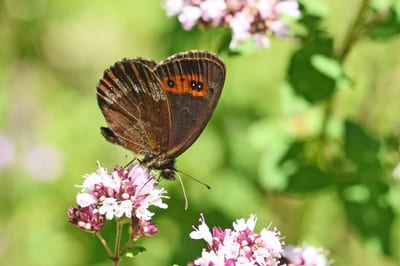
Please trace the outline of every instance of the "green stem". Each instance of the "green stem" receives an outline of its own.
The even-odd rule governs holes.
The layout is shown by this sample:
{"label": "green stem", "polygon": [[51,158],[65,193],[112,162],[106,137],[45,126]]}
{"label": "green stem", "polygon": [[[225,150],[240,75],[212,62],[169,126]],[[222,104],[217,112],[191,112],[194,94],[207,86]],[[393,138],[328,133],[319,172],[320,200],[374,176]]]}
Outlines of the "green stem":
{"label": "green stem", "polygon": [[388,9],[378,13],[364,26],[362,31],[360,31],[360,37],[365,36],[366,36],[372,32],[372,30],[390,14],[390,9]]}
{"label": "green stem", "polygon": [[348,54],[351,49],[356,41],[361,37],[358,33],[361,29],[362,23],[369,8],[370,2],[370,0],[363,0],[360,7],[357,15],[353,23],[349,28],[345,37],[342,47],[337,51],[336,55],[338,59],[342,61]]}
{"label": "green stem", "polygon": [[129,249],[130,245],[136,240],[133,238],[131,238],[126,244],[122,250],[119,255],[121,256],[125,254],[125,252]]}
{"label": "green stem", "polygon": [[[368,10],[369,10],[370,0],[363,0],[360,6],[357,14],[352,24],[348,29],[341,47],[335,51],[335,56],[339,61],[343,61],[349,53],[352,48],[356,42],[361,36],[360,32],[362,32],[362,25],[365,20],[366,15]],[[331,117],[334,105],[334,96],[332,96],[326,100],[325,105],[320,134],[319,139],[321,147],[325,146],[328,125],[330,117]],[[324,149],[321,149],[317,157],[322,165],[323,166],[325,161],[324,156]]]}
{"label": "green stem", "polygon": [[330,117],[331,117],[333,109],[334,103],[334,98],[333,96],[331,97],[325,101],[324,110],[324,114],[322,119],[321,132],[319,137],[319,141],[322,148],[318,150],[318,155],[317,157],[319,161],[320,166],[325,169],[325,156],[324,149],[327,137],[327,129]]}
{"label": "green stem", "polygon": [[[125,252],[129,249],[131,244],[135,241],[137,241],[140,237],[140,235],[138,233],[138,224],[136,223],[134,223],[130,225],[130,237],[128,241],[125,245],[123,249],[122,250],[119,255],[121,256],[125,254]],[[138,222],[138,221],[136,218],[135,220]]]}
{"label": "green stem", "polygon": [[113,254],[110,248],[107,244],[105,240],[102,236],[100,232],[96,232],[95,234],[99,239],[101,243],[102,243],[105,248],[107,252],[110,257],[113,257]]}
{"label": "green stem", "polygon": [[114,255],[111,259],[113,260],[114,264],[114,266],[117,266],[119,262],[120,257],[119,254],[120,245],[121,237],[122,233],[123,225],[120,221],[117,221],[117,231],[116,238],[115,242]]}

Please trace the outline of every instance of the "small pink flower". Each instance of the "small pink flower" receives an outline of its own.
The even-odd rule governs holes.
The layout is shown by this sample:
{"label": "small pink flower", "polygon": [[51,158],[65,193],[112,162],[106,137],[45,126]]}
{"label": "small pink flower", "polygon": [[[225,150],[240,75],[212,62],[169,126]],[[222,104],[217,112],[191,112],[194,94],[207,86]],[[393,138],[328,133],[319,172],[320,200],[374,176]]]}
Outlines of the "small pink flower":
{"label": "small pink flower", "polygon": [[247,40],[250,36],[251,20],[242,13],[236,13],[234,17],[230,20],[229,25],[231,27],[233,34],[232,40],[230,44],[231,49],[235,48],[238,42],[243,42]]}
{"label": "small pink flower", "polygon": [[205,220],[203,214],[201,214],[200,223],[201,221],[201,223],[198,228],[193,227],[194,231],[190,233],[189,237],[190,236],[193,239],[204,239],[208,244],[210,247],[212,244],[212,236],[210,231],[209,228],[205,222]]}
{"label": "small pink flower", "polygon": [[92,195],[88,193],[78,193],[76,199],[77,204],[81,207],[87,207],[93,204],[97,203],[97,199]]}
{"label": "small pink flower", "polygon": [[226,4],[224,0],[206,0],[201,3],[200,6],[202,13],[202,20],[207,21],[211,20],[215,22],[216,25],[222,18],[225,14],[226,6]]}
{"label": "small pink flower", "polygon": [[233,223],[233,228],[237,231],[243,231],[247,229],[252,230],[250,231],[254,230],[255,225],[257,220],[257,217],[253,214],[251,214],[249,219],[247,221],[243,218],[237,220],[237,221]]}
{"label": "small pink flower", "polygon": [[292,17],[296,18],[300,17],[299,5],[297,1],[298,0],[284,0],[286,1],[281,1],[276,4],[276,12],[279,14],[283,14]]}
{"label": "small pink flower", "polygon": [[2,169],[8,167],[14,159],[15,157],[15,148],[13,143],[9,137],[0,131],[0,169]]}
{"label": "small pink flower", "polygon": [[269,25],[269,26],[271,30],[275,35],[279,37],[284,38],[288,37],[289,35],[288,30],[289,32],[289,27],[281,21],[277,20],[278,21],[272,21]]}
{"label": "small pink flower", "polygon": [[187,30],[191,29],[197,22],[200,17],[201,17],[202,13],[200,8],[199,7],[191,6],[184,6],[182,9],[182,11],[178,18],[180,22],[181,22],[184,29]]}
{"label": "small pink flower", "polygon": [[102,203],[102,204],[99,209],[99,213],[102,215],[106,214],[106,219],[109,220],[113,219],[114,217],[114,213],[118,206],[117,202],[115,198],[106,198]]}
{"label": "small pink flower", "polygon": [[259,0],[256,6],[260,14],[260,16],[262,19],[266,19],[271,17],[273,13],[273,1],[269,0]]}
{"label": "small pink flower", "polygon": [[131,218],[132,216],[132,211],[133,205],[131,200],[124,200],[123,202],[122,200],[115,211],[115,213],[116,217],[120,218],[121,217],[125,214],[125,215],[127,218]]}
{"label": "small pink flower", "polygon": [[167,11],[167,16],[169,16],[169,17],[178,15],[181,11],[183,7],[184,3],[184,1],[182,0],[167,0],[165,1],[164,2],[164,7]]}
{"label": "small pink flower", "polygon": [[138,218],[142,220],[150,220],[154,213],[148,210],[148,206],[146,205],[142,205],[137,208],[136,207],[135,216]]}
{"label": "small pink flower", "polygon": [[285,247],[282,253],[282,257],[281,261],[288,264],[295,266],[327,266],[332,264],[332,261],[327,259],[327,251],[322,248],[317,248],[304,244],[301,246],[292,246],[292,245]]}
{"label": "small pink flower", "polygon": [[393,176],[396,180],[400,180],[400,163],[396,165],[393,171]]}
{"label": "small pink flower", "polygon": [[140,220],[139,225],[139,229],[140,233],[144,236],[151,236],[156,234],[158,230],[156,226],[157,225],[152,224],[148,221],[146,221]]}
{"label": "small pink flower", "polygon": [[256,33],[252,35],[255,42],[255,45],[257,49],[266,48],[270,46],[270,42],[268,38],[268,37],[263,34]]}

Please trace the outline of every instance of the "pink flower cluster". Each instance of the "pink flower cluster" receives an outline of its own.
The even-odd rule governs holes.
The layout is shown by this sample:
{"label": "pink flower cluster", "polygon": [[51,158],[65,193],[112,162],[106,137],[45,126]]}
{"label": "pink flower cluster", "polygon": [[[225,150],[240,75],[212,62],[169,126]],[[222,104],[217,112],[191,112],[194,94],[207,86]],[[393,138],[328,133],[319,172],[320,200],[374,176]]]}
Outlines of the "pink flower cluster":
{"label": "pink flower cluster", "polygon": [[245,0],[241,1],[237,0],[164,0],[164,6],[168,16],[177,16],[184,29],[188,30],[197,25],[200,27],[217,26],[229,27],[232,31],[232,40],[230,44],[231,49],[235,48],[238,43],[243,43],[251,39],[255,40],[256,48],[269,47],[269,40],[267,36],[272,35],[280,37],[284,37],[288,36],[289,26],[281,20],[283,16],[295,18],[300,17],[299,5],[297,0]]}
{"label": "pink flower cluster", "polygon": [[290,245],[285,247],[280,262],[291,266],[327,266],[333,263],[327,259],[327,251],[322,248],[318,248],[310,246],[304,244],[301,246],[294,246]]}
{"label": "pink flower cluster", "polygon": [[324,249],[308,246],[304,244],[302,247],[292,246],[283,247],[283,242],[281,241],[280,232],[274,227],[272,231],[267,228],[262,229],[259,233],[255,233],[254,229],[257,219],[256,215],[250,215],[249,220],[239,219],[233,223],[233,229],[227,229],[223,230],[219,227],[213,227],[212,234],[206,223],[202,214],[200,220],[201,224],[190,233],[191,239],[204,239],[207,243],[209,249],[203,249],[200,257],[196,259],[188,265],[195,266],[272,266],[276,266],[280,265],[285,266],[327,266],[333,263],[326,258],[327,253]]}
{"label": "pink flower cluster", "polygon": [[255,215],[251,215],[247,221],[240,219],[233,223],[233,229],[227,229],[223,230],[219,227],[214,227],[212,234],[206,224],[203,216],[201,216],[199,227],[189,235],[193,239],[204,239],[208,245],[208,250],[203,249],[201,257],[197,258],[191,265],[217,266],[222,265],[226,266],[245,265],[263,265],[268,266],[277,265],[280,255],[283,250],[282,243],[280,237],[280,233],[276,228],[269,230],[266,228],[262,229],[260,233],[253,232],[257,219]]}
{"label": "pink flower cluster", "polygon": [[151,206],[156,206],[162,208],[168,208],[167,204],[162,202],[162,198],[167,198],[164,188],[158,189],[154,187],[157,183],[156,179],[137,163],[128,170],[121,167],[116,167],[110,175],[106,169],[100,166],[96,172],[84,176],[85,180],[82,186],[76,186],[81,188],[81,192],[77,194],[76,200],[78,205],[78,208],[70,208],[68,211],[69,221],[87,232],[101,231],[106,220],[127,218],[131,220],[132,225],[136,228],[138,233],[140,233],[144,236],[153,235],[157,232],[156,226],[150,221],[154,213],[147,209]]}

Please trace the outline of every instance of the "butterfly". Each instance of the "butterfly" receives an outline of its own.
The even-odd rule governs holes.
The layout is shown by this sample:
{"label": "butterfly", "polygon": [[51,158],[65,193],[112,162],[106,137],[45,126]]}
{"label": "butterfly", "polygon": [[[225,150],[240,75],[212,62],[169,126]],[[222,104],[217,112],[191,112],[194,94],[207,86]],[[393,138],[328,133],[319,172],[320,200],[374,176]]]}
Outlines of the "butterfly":
{"label": "butterfly", "polygon": [[160,174],[163,178],[174,180],[176,171],[174,164],[177,157],[190,147],[203,131],[213,112],[220,97],[225,80],[226,70],[225,65],[219,57],[211,52],[195,50],[174,54],[159,63],[152,60],[140,58],[126,59],[117,62],[105,71],[97,86],[97,97],[98,103],[109,127],[101,127],[101,132],[107,141],[120,145],[137,154],[144,156],[142,164],[150,169],[160,170]]}

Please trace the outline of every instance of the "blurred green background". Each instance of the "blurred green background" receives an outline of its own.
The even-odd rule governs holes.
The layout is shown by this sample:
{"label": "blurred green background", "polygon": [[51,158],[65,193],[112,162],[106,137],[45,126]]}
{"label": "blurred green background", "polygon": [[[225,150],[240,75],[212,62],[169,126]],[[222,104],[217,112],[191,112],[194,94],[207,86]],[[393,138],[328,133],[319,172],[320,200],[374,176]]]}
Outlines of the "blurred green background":
{"label": "blurred green background", "polygon": [[[400,185],[391,173],[399,161],[398,138],[400,118],[400,40],[396,34],[396,22],[379,25],[377,35],[364,38],[355,43],[346,57],[336,54],[348,78],[335,79],[335,91],[314,101],[295,93],[291,84],[300,80],[292,73],[298,69],[292,55],[305,47],[299,39],[273,40],[270,48],[234,56],[222,52],[227,69],[226,83],[219,103],[210,122],[201,136],[177,161],[177,168],[211,185],[211,191],[187,178],[183,179],[189,199],[189,209],[185,212],[182,192],[178,182],[161,181],[170,196],[168,210],[158,210],[153,220],[159,225],[159,234],[138,242],[148,250],[131,260],[123,260],[122,265],[185,265],[201,253],[204,242],[190,239],[188,235],[203,212],[209,226],[229,227],[234,220],[254,213],[258,215],[257,231],[272,222],[281,231],[287,244],[300,244],[304,241],[311,245],[326,247],[337,265],[400,265]],[[0,7],[0,265],[112,265],[97,238],[76,228],[67,222],[67,208],[75,206],[76,184],[82,184],[82,175],[95,170],[97,160],[110,169],[116,165],[123,165],[133,157],[130,152],[107,142],[100,134],[99,127],[106,125],[96,101],[95,87],[104,70],[120,58],[138,56],[160,60],[176,52],[192,49],[219,51],[225,29],[183,31],[175,18],[168,18],[161,1],[88,1],[2,0]],[[319,25],[333,41],[333,51],[343,44],[361,5],[367,1],[309,1],[304,1],[312,15],[321,18]],[[112,225],[106,227],[105,238],[111,238],[114,231]],[[314,84],[314,88],[323,90],[325,84]],[[306,72],[303,81],[308,84]]]}

